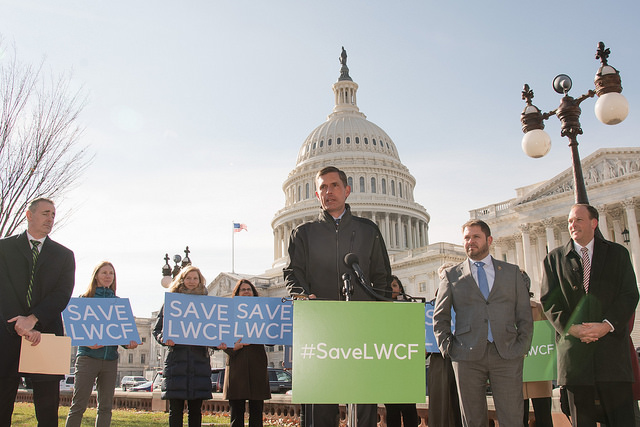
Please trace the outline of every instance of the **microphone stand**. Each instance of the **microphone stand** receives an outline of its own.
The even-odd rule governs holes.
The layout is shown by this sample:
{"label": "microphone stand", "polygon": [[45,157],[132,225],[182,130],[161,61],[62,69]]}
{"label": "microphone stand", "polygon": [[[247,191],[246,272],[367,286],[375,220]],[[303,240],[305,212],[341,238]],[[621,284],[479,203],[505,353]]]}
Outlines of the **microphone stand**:
{"label": "microphone stand", "polygon": [[[343,284],[342,289],[342,293],[346,301],[350,301],[353,294],[354,290],[353,286],[351,282],[351,275],[348,273],[344,273],[342,276]],[[357,427],[357,404],[349,403],[351,404],[347,404],[347,425],[350,427]]]}

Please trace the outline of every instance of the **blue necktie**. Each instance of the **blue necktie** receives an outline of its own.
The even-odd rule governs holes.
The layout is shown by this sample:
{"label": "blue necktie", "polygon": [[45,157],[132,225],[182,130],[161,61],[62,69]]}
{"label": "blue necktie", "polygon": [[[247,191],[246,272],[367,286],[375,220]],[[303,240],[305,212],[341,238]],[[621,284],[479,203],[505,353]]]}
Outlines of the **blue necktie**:
{"label": "blue necktie", "polygon": [[[486,274],[483,267],[486,264],[483,262],[474,262],[474,264],[477,268],[477,272],[478,282],[479,288],[485,299],[488,300],[489,292],[488,280]],[[490,323],[488,325],[488,341],[493,342],[493,338],[491,330]]]}

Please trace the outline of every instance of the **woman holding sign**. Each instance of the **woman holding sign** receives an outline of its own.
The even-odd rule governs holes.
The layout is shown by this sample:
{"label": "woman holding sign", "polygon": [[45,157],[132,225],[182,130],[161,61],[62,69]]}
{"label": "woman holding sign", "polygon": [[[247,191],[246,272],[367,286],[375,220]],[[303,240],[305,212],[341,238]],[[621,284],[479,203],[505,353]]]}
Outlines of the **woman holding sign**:
{"label": "woman holding sign", "polygon": [[[212,398],[211,371],[208,347],[176,344],[170,339],[164,340],[163,334],[164,306],[159,313],[153,333],[157,341],[162,345],[170,346],[164,364],[164,377],[162,381],[162,399],[169,399],[169,426],[174,427],[183,427],[183,413],[185,401],[187,401],[189,427],[201,426],[202,417],[201,408],[203,400]],[[182,269],[170,286],[169,292],[197,295],[207,295],[204,278],[199,269],[191,265]]]}
{"label": "woman holding sign", "polygon": [[[97,387],[97,409],[96,426],[109,426],[111,422],[112,405],[117,376],[118,346],[110,346],[94,345],[89,347],[85,346],[78,347],[73,395],[71,405],[66,422],[67,427],[80,426],[85,411],[95,382]],[[89,298],[116,298],[116,275],[113,265],[109,262],[103,261],[94,268],[91,281],[88,288],[80,297]],[[124,348],[135,349],[138,345],[134,340]]]}
{"label": "woman holding sign", "polygon": [[[229,400],[231,427],[243,427],[246,401],[249,400],[249,427],[263,427],[262,417],[264,400],[271,398],[267,366],[267,356],[263,344],[242,344],[239,339],[231,349],[224,343],[218,347],[227,353],[227,363],[224,381],[223,398]],[[259,296],[254,284],[245,279],[240,279],[233,290],[233,297],[239,296],[250,297]]]}

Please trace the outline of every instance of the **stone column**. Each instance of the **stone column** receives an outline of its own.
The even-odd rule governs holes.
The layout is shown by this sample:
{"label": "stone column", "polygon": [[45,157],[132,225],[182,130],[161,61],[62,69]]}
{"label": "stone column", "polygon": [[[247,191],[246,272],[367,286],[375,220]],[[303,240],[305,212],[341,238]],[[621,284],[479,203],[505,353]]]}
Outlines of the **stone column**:
{"label": "stone column", "polygon": [[[534,274],[532,270],[531,251],[532,250],[530,240],[530,224],[521,224],[519,227],[521,234],[521,238],[523,249],[522,248],[523,258],[523,262],[519,264],[521,267],[532,279],[533,281]],[[524,268],[522,268],[523,263],[524,265]]]}
{"label": "stone column", "polygon": [[412,219],[409,215],[409,217],[407,217],[407,248],[410,250],[414,248],[413,230],[412,225]]}
{"label": "stone column", "polygon": [[610,216],[612,217],[613,233],[612,240],[620,244],[624,244],[622,233],[623,228],[622,224],[624,220],[622,211],[618,209],[611,211]]}
{"label": "stone column", "polygon": [[596,207],[599,213],[599,228],[603,236],[607,240],[611,240],[608,227],[607,218],[607,214],[608,210],[605,204],[603,204]]}
{"label": "stone column", "polygon": [[547,218],[542,220],[542,223],[545,228],[547,250],[550,251],[557,247],[555,239],[553,218]]}
{"label": "stone column", "polygon": [[627,217],[627,226],[629,231],[631,255],[637,283],[640,283],[640,239],[638,231],[637,217],[635,211],[635,204],[633,198],[629,198],[622,201]]}
{"label": "stone column", "polygon": [[389,213],[386,213],[384,219],[384,235],[385,243],[389,246],[391,242],[390,243],[389,230]]}
{"label": "stone column", "polygon": [[282,228],[278,227],[274,230],[274,261],[280,258],[281,256],[281,250],[280,252],[282,236],[281,235],[281,229]]}
{"label": "stone column", "polygon": [[525,269],[523,243],[521,234],[517,233],[513,235],[515,243],[516,259],[517,259],[516,263],[521,269]]}
{"label": "stone column", "polygon": [[497,260],[503,261],[503,254],[501,242],[500,240],[496,239],[493,243],[494,258],[499,259]]}

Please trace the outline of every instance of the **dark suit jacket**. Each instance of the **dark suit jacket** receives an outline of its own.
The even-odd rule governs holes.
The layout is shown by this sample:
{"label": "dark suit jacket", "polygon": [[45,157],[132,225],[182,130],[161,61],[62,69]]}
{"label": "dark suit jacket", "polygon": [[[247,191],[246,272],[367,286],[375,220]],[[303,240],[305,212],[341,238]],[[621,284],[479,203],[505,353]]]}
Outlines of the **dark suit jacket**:
{"label": "dark suit jacket", "polygon": [[[503,359],[513,359],[524,356],[530,349],[533,331],[533,324],[528,291],[518,266],[501,261],[492,258],[495,271],[494,284],[486,301],[472,275],[468,260],[445,270],[446,276],[440,283],[434,311],[434,331],[439,348],[444,355],[449,355],[453,361],[467,361],[480,360],[484,355],[487,339],[489,320],[497,350]],[[456,312],[455,333],[451,332],[451,307]]]}
{"label": "dark suit jacket", "polygon": [[35,329],[45,333],[64,334],[61,313],[68,303],[74,287],[75,271],[75,261],[73,252],[47,237],[42,246],[37,260],[32,293],[32,308],[27,307],[26,296],[32,264],[32,251],[25,231],[21,234],[8,237],[0,240],[0,314],[4,326],[0,327],[0,341],[4,347],[0,353],[0,377],[17,376],[20,345],[20,338],[14,331],[14,323],[8,324],[7,320],[19,315],[27,316],[33,313],[38,319]]}
{"label": "dark suit jacket", "polygon": [[[573,241],[550,252],[544,260],[544,273],[541,288],[541,300],[546,316],[555,327],[558,355],[558,383],[562,385],[590,385],[602,381],[614,381],[631,382],[633,378],[630,360],[628,324],[637,304],[639,296],[633,269],[628,252],[624,246],[596,237],[591,265],[589,293],[585,293],[583,285],[583,272],[580,255],[573,249]],[[613,325],[615,331],[606,335],[594,343],[587,344],[565,333],[571,325],[587,322],[601,322],[606,319]]]}

